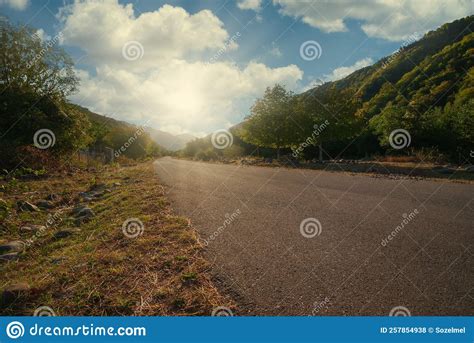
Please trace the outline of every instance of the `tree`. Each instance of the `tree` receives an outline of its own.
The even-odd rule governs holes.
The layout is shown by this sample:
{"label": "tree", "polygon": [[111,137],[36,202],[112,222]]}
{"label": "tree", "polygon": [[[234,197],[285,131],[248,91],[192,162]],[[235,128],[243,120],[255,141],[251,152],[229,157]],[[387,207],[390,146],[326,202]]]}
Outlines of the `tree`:
{"label": "tree", "polygon": [[381,113],[373,117],[369,122],[369,124],[373,131],[379,136],[379,140],[381,145],[386,147],[390,146],[389,138],[391,133],[392,132],[397,129],[404,129],[408,131],[412,136],[412,126],[406,116],[406,112],[404,109],[394,106],[390,106],[385,108]]}
{"label": "tree", "polygon": [[298,147],[311,145],[318,148],[318,156],[320,161],[323,160],[323,144],[330,143],[348,139],[357,134],[361,129],[359,120],[354,115],[355,109],[353,103],[345,100],[341,101],[339,94],[332,91],[327,91],[325,96],[305,94],[299,97],[295,109],[295,120],[298,124],[299,129],[296,142]]}
{"label": "tree", "polygon": [[295,141],[295,134],[298,130],[296,122],[293,119],[295,98],[292,92],[287,91],[283,86],[277,84],[272,88],[267,88],[262,98],[256,100],[255,104],[251,107],[251,114],[246,118],[240,133],[243,140],[247,143],[253,144],[259,147],[268,147],[277,149],[277,158],[280,158],[280,149],[290,147]]}
{"label": "tree", "polygon": [[16,27],[7,22],[3,22],[0,27],[1,32],[0,35],[1,50],[0,55],[0,80],[3,91],[7,88],[24,93],[32,93],[44,97],[48,97],[55,100],[62,100],[76,90],[78,80],[73,70],[73,62],[69,55],[62,49],[58,47],[58,43],[60,36],[56,36],[53,40],[47,41],[43,41],[35,33],[33,29],[28,27]]}
{"label": "tree", "polygon": [[72,93],[76,88],[78,80],[74,74],[72,61],[64,51],[53,44],[41,41],[32,28],[16,27],[5,22],[0,25],[0,130],[3,134],[0,138],[1,162],[4,167],[15,167],[21,160],[16,152],[18,147],[33,146],[35,134],[41,130],[50,130],[54,137],[48,134],[51,143],[46,150],[37,152],[56,156],[61,156],[84,146],[88,143],[89,138],[86,132],[90,124],[84,114],[68,104],[65,97]]}

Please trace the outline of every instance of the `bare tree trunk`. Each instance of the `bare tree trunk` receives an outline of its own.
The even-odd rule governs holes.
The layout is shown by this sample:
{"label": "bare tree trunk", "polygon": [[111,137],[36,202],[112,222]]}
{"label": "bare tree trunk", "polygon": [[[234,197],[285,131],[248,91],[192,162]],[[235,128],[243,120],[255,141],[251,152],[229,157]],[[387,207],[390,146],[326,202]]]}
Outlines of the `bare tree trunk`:
{"label": "bare tree trunk", "polygon": [[280,157],[280,147],[278,147],[277,150],[277,158],[279,161]]}
{"label": "bare tree trunk", "polygon": [[323,160],[323,155],[322,142],[320,142],[319,147],[319,161],[322,162]]}

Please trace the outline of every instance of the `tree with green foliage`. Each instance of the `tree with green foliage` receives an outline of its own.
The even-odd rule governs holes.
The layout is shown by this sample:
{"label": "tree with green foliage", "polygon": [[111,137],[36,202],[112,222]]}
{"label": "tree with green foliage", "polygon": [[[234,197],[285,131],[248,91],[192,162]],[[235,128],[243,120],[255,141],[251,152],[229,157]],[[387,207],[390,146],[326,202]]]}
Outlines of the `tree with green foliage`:
{"label": "tree with green foliage", "polygon": [[311,155],[311,151],[307,151],[306,147],[309,145],[317,148],[319,160],[323,160],[324,145],[330,143],[341,141],[353,137],[361,130],[360,124],[360,120],[352,114],[354,113],[353,103],[344,98],[343,102],[337,95],[339,94],[329,90],[324,97],[313,97],[311,94],[307,93],[298,97],[294,110],[295,114],[294,119],[297,123],[297,132],[295,144],[293,148],[294,154],[303,155]]}
{"label": "tree with green foliage", "polygon": [[411,135],[413,134],[412,130],[413,126],[407,119],[405,115],[405,110],[399,107],[395,106],[390,106],[386,108],[379,114],[370,119],[369,124],[375,134],[379,136],[380,144],[386,147],[390,147],[389,138],[392,131],[399,129],[403,129],[408,131]]}
{"label": "tree with green foliage", "polygon": [[0,26],[0,43],[2,48],[0,52],[0,79],[2,88],[14,90],[23,93],[31,93],[41,97],[48,97],[54,100],[62,100],[76,90],[78,79],[75,75],[73,68],[73,61],[65,51],[58,46],[59,36],[44,42],[31,27],[16,27],[5,21]]}
{"label": "tree with green foliage", "polygon": [[26,27],[16,27],[4,21],[0,27],[0,130],[3,134],[0,138],[2,161],[3,167],[11,167],[17,165],[18,155],[15,150],[20,147],[32,146],[35,133],[42,129],[47,129],[53,131],[55,144],[42,153],[61,156],[86,145],[90,139],[87,133],[89,122],[85,116],[67,103],[66,97],[76,90],[78,80],[74,74],[72,60],[66,53],[55,44],[43,41],[35,34],[33,29]]}
{"label": "tree with green foliage", "polygon": [[114,149],[116,157],[123,156],[133,159],[141,159],[150,156],[158,156],[162,153],[160,147],[152,140],[147,132],[146,132],[144,127],[124,126],[116,127],[110,130],[104,138],[106,145]]}
{"label": "tree with green foliage", "polygon": [[277,158],[280,158],[280,149],[291,147],[295,141],[295,135],[299,130],[296,122],[293,117],[295,105],[295,98],[293,93],[288,91],[282,86],[278,84],[271,88],[267,88],[262,98],[256,100],[255,104],[251,107],[251,113],[244,122],[240,133],[241,138],[246,142],[254,145],[258,147],[269,147],[277,150]]}

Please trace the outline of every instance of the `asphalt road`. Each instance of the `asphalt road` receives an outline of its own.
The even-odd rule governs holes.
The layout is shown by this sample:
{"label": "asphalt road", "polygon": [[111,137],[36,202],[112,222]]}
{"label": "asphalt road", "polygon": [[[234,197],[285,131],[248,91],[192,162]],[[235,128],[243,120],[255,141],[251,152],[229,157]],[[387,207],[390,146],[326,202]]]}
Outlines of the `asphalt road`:
{"label": "asphalt road", "polygon": [[[168,196],[179,214],[189,217],[207,245],[207,256],[213,264],[213,271],[226,287],[237,294],[240,304],[236,314],[243,315],[388,315],[392,309],[399,314],[409,311],[411,315],[474,315],[473,207],[474,185],[434,181],[398,180],[324,171],[212,164],[164,158],[155,162],[157,175],[167,188]],[[308,218],[316,218],[320,224],[310,219],[310,225],[301,230],[301,222]]]}

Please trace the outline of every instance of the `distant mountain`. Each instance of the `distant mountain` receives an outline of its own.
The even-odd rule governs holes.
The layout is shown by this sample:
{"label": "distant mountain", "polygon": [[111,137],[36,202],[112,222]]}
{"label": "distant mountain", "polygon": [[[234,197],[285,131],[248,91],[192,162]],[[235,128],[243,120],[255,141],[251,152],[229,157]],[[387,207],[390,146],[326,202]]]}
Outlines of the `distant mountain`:
{"label": "distant mountain", "polygon": [[128,127],[136,127],[136,125],[133,125],[124,121],[122,121],[103,115],[93,112],[86,108],[79,105],[73,104],[69,104],[84,113],[91,123],[93,123],[107,128]]}
{"label": "distant mountain", "polygon": [[[176,151],[181,149],[189,142],[197,138],[190,134],[186,134],[174,135],[167,132],[155,129],[150,127],[146,127],[145,130],[149,135],[152,140],[160,146],[170,151]],[[78,105],[72,105],[84,112],[91,123],[94,123],[109,129],[124,127],[129,128],[134,128],[138,126],[103,115],[95,113],[85,108]]]}
{"label": "distant mountain", "polygon": [[147,127],[146,130],[149,134],[151,138],[161,146],[162,146],[168,150],[172,151],[176,151],[181,149],[185,147],[186,143],[187,143],[197,138],[190,134],[186,134],[174,135],[167,132]]}

